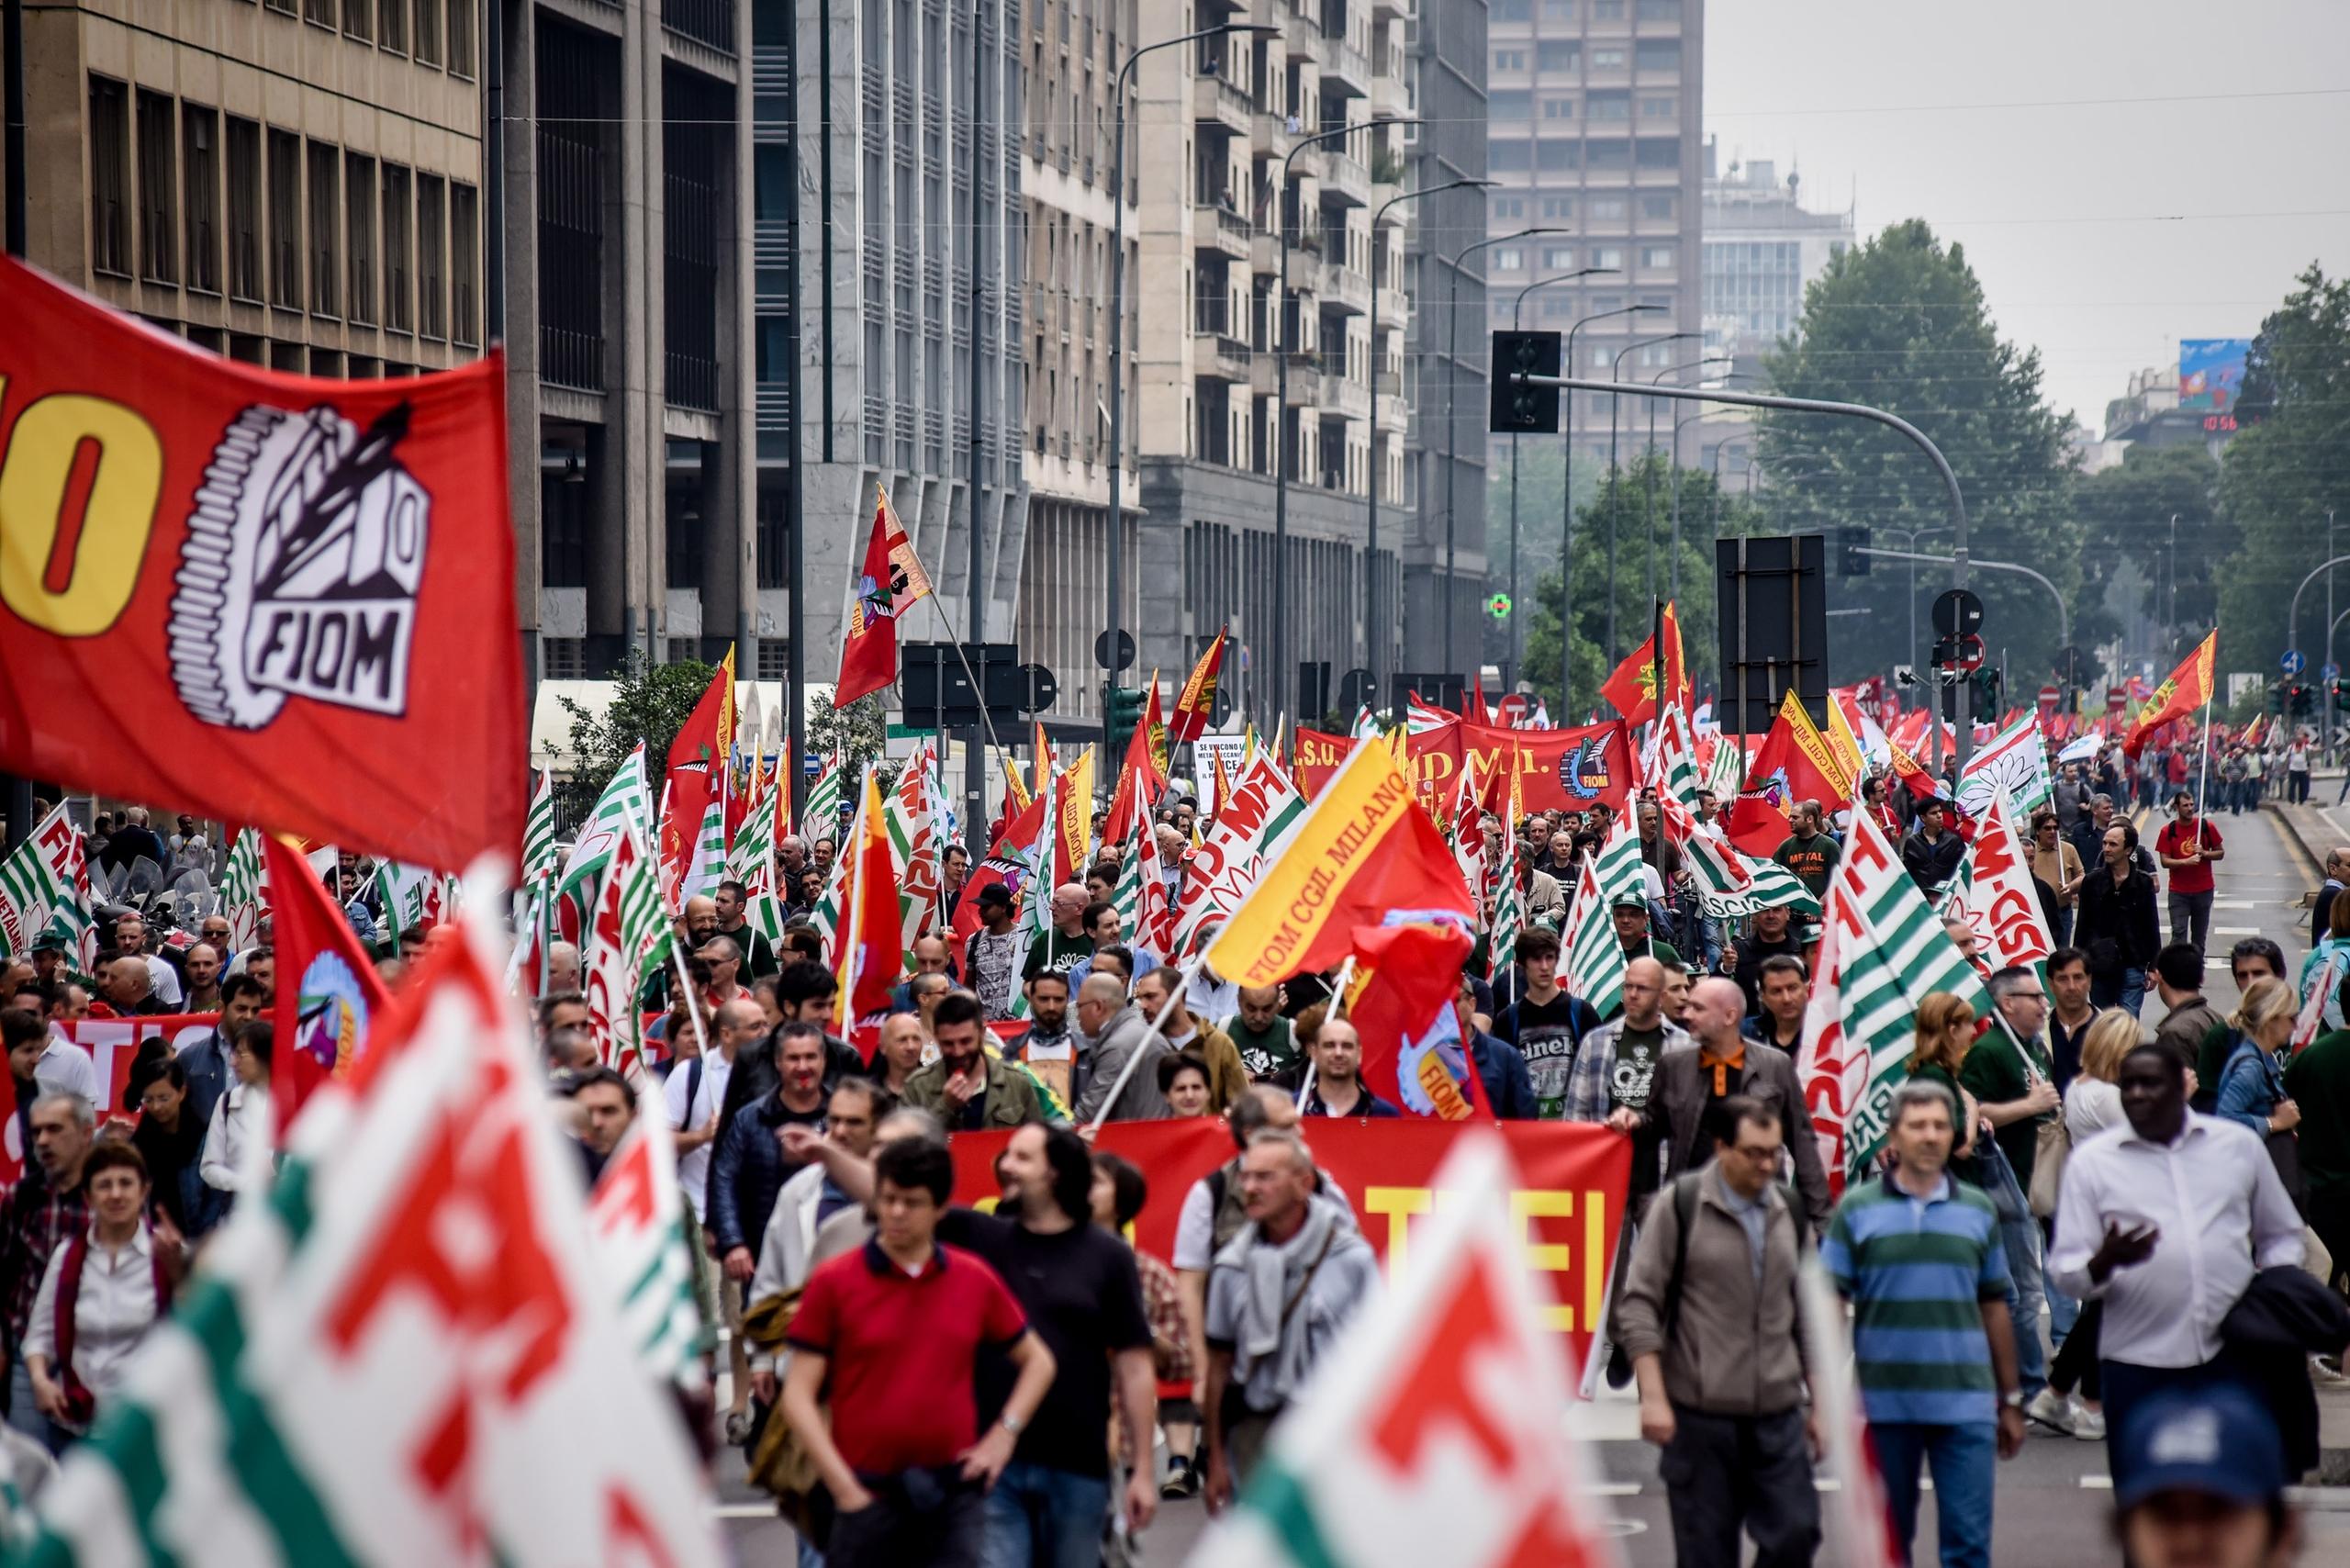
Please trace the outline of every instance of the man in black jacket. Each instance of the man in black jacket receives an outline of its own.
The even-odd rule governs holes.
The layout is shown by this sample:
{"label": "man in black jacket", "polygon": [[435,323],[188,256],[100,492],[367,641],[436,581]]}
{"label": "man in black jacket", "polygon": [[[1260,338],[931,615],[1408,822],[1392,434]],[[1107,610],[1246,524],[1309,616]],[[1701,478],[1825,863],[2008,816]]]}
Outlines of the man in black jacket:
{"label": "man in black jacket", "polygon": [[1930,895],[1942,889],[1953,879],[1964,851],[1964,842],[1949,828],[1947,803],[1938,796],[1919,803],[1917,830],[1904,840],[1900,852],[1904,866],[1921,890]]}
{"label": "man in black jacket", "polygon": [[2153,879],[2138,865],[2138,834],[2130,822],[2115,819],[2106,830],[2101,843],[2101,865],[2086,875],[2073,940],[2087,955],[2092,985],[2091,1002],[2100,1008],[2120,1005],[2136,1016],[2143,1003],[2147,969],[2161,948]]}

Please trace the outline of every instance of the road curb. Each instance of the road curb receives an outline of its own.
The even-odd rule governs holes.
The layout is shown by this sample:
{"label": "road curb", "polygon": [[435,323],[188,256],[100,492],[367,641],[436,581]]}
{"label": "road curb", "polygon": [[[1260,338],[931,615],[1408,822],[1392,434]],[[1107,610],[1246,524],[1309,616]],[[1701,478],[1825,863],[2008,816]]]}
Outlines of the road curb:
{"label": "road curb", "polygon": [[[2314,886],[2322,882],[2322,856],[2311,848],[2298,820],[2296,812],[2285,802],[2271,799],[2264,799],[2259,808],[2262,812],[2274,817],[2281,826],[2283,835],[2302,862],[2302,869],[2312,876]],[[2305,894],[2300,906],[2307,908],[2309,894]]]}

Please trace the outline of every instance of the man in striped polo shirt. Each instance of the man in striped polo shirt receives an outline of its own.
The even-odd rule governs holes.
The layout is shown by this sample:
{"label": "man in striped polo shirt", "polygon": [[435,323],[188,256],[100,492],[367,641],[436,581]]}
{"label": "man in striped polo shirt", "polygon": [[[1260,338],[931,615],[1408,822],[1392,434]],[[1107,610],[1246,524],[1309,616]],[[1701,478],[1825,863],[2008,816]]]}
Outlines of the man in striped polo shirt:
{"label": "man in striped polo shirt", "polygon": [[2021,1448],[2025,1428],[2007,1298],[2009,1273],[1997,1213],[1983,1192],[1947,1174],[1956,1109],[1945,1087],[1915,1079],[1895,1091],[1892,1111],[1893,1170],[1848,1189],[1831,1218],[1819,1256],[1842,1295],[1852,1303],[1857,1381],[1877,1451],[1896,1534],[1906,1558],[1915,1532],[1921,1462],[1930,1464],[1936,1494],[1941,1562],[1947,1568],[1988,1568],[1995,1458],[2009,1458]]}

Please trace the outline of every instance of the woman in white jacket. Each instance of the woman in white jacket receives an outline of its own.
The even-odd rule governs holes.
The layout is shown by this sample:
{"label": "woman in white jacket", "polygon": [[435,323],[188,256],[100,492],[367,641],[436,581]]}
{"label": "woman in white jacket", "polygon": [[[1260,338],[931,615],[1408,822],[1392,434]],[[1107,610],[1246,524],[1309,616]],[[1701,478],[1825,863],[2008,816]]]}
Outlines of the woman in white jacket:
{"label": "woman in white jacket", "polygon": [[217,1101],[206,1137],[199,1169],[202,1180],[211,1188],[232,1194],[241,1191],[246,1176],[247,1150],[255,1145],[267,1148],[272,1141],[270,1076],[274,1041],[273,1026],[265,1020],[254,1020],[238,1032],[231,1046],[230,1065],[236,1082]]}

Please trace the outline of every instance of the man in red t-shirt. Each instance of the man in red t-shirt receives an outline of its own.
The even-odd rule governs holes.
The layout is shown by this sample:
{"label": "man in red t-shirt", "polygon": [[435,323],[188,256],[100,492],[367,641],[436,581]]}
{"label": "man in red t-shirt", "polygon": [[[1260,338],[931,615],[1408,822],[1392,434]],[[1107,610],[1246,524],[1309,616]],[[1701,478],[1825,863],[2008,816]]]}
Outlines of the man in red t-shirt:
{"label": "man in red t-shirt", "polygon": [[2168,906],[2172,942],[2193,944],[2199,951],[2206,947],[2215,884],[2211,865],[2223,858],[2225,852],[2218,829],[2199,817],[2192,793],[2179,789],[2171,798],[2173,820],[2162,828],[2156,838],[2156,850],[2163,866],[2169,868]]}
{"label": "man in red t-shirt", "polygon": [[[934,1241],[952,1190],[953,1165],[945,1146],[923,1138],[882,1145],[874,1159],[876,1236],[863,1249],[824,1262],[811,1274],[786,1338],[792,1351],[780,1407],[828,1489],[835,1512],[822,1546],[831,1568],[979,1568],[985,1542],[985,1495],[1013,1454],[1017,1435],[1035,1413],[1055,1376],[1054,1360],[998,1275],[978,1255]],[[981,1346],[1001,1346],[1018,1376],[999,1419],[983,1437],[978,1434],[973,1371]],[[830,1416],[817,1403],[829,1383]]]}

